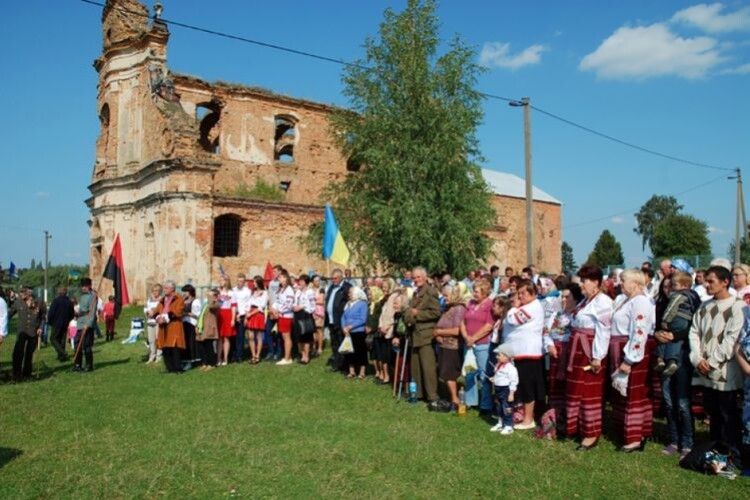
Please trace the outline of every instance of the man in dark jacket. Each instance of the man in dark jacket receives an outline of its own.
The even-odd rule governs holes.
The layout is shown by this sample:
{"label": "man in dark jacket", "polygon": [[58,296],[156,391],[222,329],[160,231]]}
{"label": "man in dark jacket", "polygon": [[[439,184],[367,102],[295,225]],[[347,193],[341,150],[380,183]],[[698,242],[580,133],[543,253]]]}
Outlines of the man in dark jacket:
{"label": "man in dark jacket", "polygon": [[404,319],[412,340],[411,368],[412,378],[417,384],[417,398],[424,397],[428,402],[431,410],[438,408],[437,375],[435,352],[432,344],[434,330],[441,313],[438,291],[431,285],[427,283],[427,271],[421,267],[416,267],[412,274],[416,290],[409,306],[404,313]]}
{"label": "man in dark jacket", "polygon": [[13,353],[13,379],[18,380],[32,376],[32,370],[33,355],[37,345],[37,339],[42,333],[42,327],[45,315],[43,304],[35,298],[29,288],[22,288],[20,293],[14,302],[10,313],[18,316],[18,330],[17,339]]}
{"label": "man in dark jacket", "polygon": [[70,321],[75,317],[73,304],[68,296],[66,287],[60,287],[56,298],[51,303],[47,316],[47,322],[53,330],[51,338],[51,342],[57,353],[58,360],[62,362],[66,361],[68,357],[65,351],[67,331]]}
{"label": "man in dark jacket", "polygon": [[339,371],[343,370],[344,358],[338,351],[340,345],[343,339],[343,334],[341,328],[341,320],[345,306],[348,300],[348,296],[351,285],[347,282],[343,281],[343,272],[339,269],[334,269],[331,276],[331,284],[326,292],[325,303],[325,326],[329,329],[332,351],[332,355],[327,362],[331,367],[332,371]]}

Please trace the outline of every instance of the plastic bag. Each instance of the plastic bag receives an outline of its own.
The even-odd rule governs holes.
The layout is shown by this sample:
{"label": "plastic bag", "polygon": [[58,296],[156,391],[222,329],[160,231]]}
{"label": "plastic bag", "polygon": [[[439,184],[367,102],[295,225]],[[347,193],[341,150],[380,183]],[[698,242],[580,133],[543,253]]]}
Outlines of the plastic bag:
{"label": "plastic bag", "polygon": [[339,354],[345,354],[354,353],[353,344],[351,338],[348,334],[342,341],[338,350]]}
{"label": "plastic bag", "polygon": [[470,373],[477,372],[477,361],[474,352],[473,348],[469,348],[465,355],[464,362],[462,366],[462,375],[466,376]]}

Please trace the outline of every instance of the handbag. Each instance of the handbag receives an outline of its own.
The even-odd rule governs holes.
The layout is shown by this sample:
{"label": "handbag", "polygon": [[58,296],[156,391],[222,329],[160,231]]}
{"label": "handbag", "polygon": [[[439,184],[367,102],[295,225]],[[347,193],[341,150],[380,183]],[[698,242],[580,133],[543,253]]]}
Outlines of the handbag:
{"label": "handbag", "polygon": [[299,333],[306,336],[314,333],[316,329],[314,321],[311,314],[305,314],[296,320]]}
{"label": "handbag", "polygon": [[353,343],[350,335],[346,335],[342,341],[338,351],[341,354],[349,354],[354,353]]}

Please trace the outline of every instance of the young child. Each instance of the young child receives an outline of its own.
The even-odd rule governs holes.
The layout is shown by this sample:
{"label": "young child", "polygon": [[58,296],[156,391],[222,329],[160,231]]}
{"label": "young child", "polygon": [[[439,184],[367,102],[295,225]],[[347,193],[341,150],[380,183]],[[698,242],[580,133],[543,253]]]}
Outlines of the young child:
{"label": "young child", "polygon": [[691,326],[693,315],[701,303],[697,293],[691,289],[692,285],[692,277],[688,273],[677,271],[671,276],[672,290],[667,307],[663,316],[660,328],[674,334],[676,340],[663,344],[659,344],[656,348],[657,362],[654,369],[658,372],[662,372],[665,377],[673,375],[680,366],[683,343]]}
{"label": "young child", "polygon": [[114,295],[110,295],[107,302],[103,307],[103,315],[105,323],[106,331],[106,342],[113,340],[115,335],[115,330],[114,332],[116,316],[115,299]]}
{"label": "young child", "polygon": [[512,404],[514,400],[514,395],[519,381],[517,368],[512,364],[513,352],[512,348],[507,342],[497,347],[494,351],[497,355],[497,362],[493,379],[495,393],[500,409],[500,418],[497,424],[490,429],[491,432],[499,432],[503,435],[508,435],[513,433],[513,413]]}

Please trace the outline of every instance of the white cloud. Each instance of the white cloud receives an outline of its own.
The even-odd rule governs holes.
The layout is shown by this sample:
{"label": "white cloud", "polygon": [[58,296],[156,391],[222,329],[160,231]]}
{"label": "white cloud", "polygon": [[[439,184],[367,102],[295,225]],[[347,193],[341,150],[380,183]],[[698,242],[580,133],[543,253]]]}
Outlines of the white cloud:
{"label": "white cloud", "polygon": [[716,39],[708,37],[683,38],[672,32],[664,23],[657,23],[649,26],[629,27],[625,26],[618,29],[600,44],[595,51],[585,56],[579,65],[581,71],[594,71],[599,78],[627,80],[631,79],[642,80],[659,76],[676,76],[691,79],[704,77],[708,71],[727,59],[722,55]]}
{"label": "white cloud", "polygon": [[612,223],[619,224],[620,224],[624,222],[624,218],[620,216],[615,216],[610,219]]}
{"label": "white cloud", "polygon": [[727,231],[723,231],[725,230],[713,226],[709,226],[707,229],[709,233],[714,234],[723,234]]}
{"label": "white cloud", "polygon": [[39,191],[35,193],[35,196],[38,198],[48,198],[50,193],[48,192],[43,191]]}
{"label": "white cloud", "polygon": [[724,74],[737,75],[741,75],[750,74],[750,63],[746,63],[736,67],[723,70],[721,73]]}
{"label": "white cloud", "polygon": [[481,65],[489,67],[495,67],[516,70],[524,66],[538,64],[541,60],[541,53],[549,50],[546,46],[539,44],[534,44],[515,54],[510,54],[510,44],[501,42],[485,42],[479,57],[479,61]]}
{"label": "white cloud", "polygon": [[672,18],[672,22],[681,23],[692,25],[708,33],[723,33],[735,31],[743,31],[750,30],[750,7],[745,7],[728,14],[721,14],[726,6],[721,3],[704,4],[695,5],[679,11]]}

